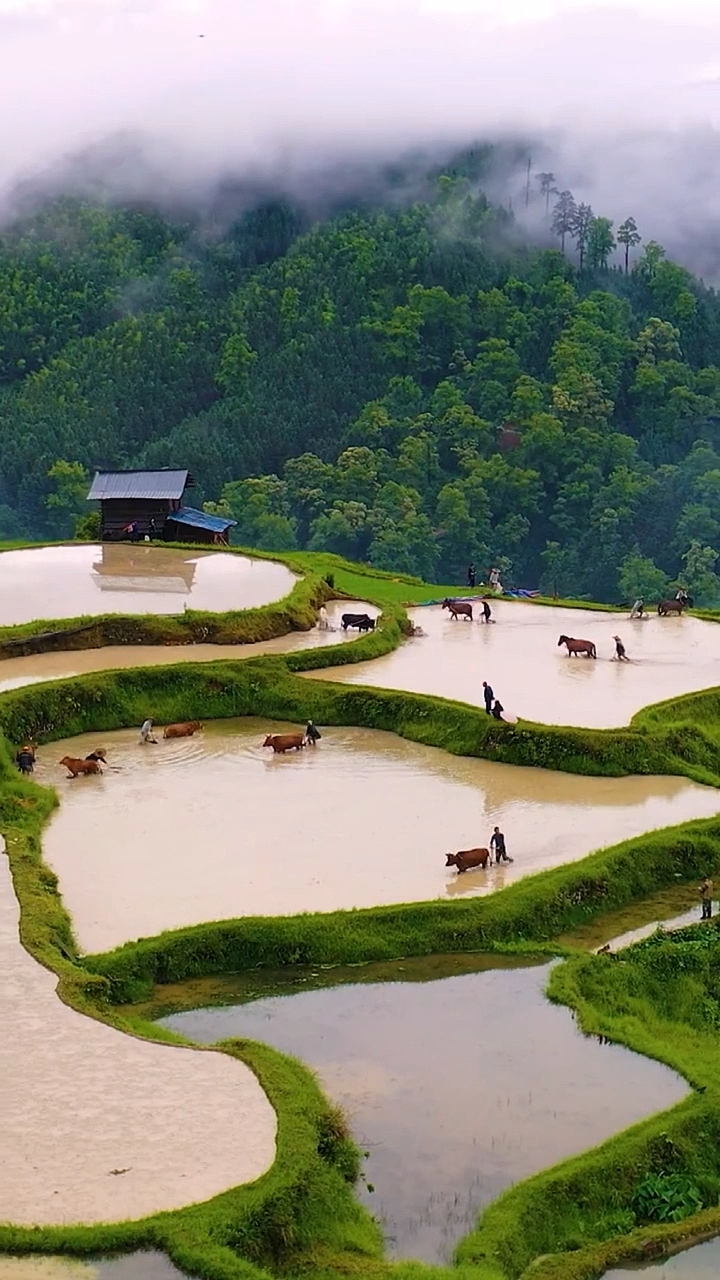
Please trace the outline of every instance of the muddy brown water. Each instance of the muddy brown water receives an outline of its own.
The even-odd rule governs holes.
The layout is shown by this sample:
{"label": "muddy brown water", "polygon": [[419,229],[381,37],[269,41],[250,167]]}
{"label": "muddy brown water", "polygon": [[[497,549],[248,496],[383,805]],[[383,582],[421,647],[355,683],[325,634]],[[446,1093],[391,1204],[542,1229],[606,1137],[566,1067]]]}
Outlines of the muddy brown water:
{"label": "muddy brown water", "polygon": [[720,1240],[716,1239],[698,1245],[686,1251],[657,1262],[634,1265],[606,1272],[602,1280],[716,1280],[720,1274]]}
{"label": "muddy brown water", "polygon": [[[305,674],[309,677],[434,694],[483,706],[482,680],[487,680],[509,715],[544,723],[603,727],[624,726],[641,707],[681,694],[720,684],[720,625],[693,618],[658,618],[629,622],[627,615],[508,602],[492,602],[494,623],[453,621],[439,606],[410,609],[409,617],[427,633],[407,640],[396,651],[370,662]],[[598,659],[568,658],[557,642],[562,633],[596,642]],[[612,660],[615,633],[621,635],[632,662],[622,664]]]}
{"label": "muddy brown water", "polygon": [[221,1053],[197,1053],[179,1046],[142,1041],[82,1015],[58,1000],[55,976],[32,959],[18,941],[18,909],[5,854],[1,854],[0,869],[0,1088],[0,1221],[23,1225],[113,1221],[136,1218],[200,1201],[263,1174],[275,1156],[275,1114],[253,1073],[241,1062]]}
{"label": "muddy brown water", "polygon": [[255,607],[279,600],[290,592],[297,578],[283,564],[220,552],[191,551],[128,543],[109,545],[56,546],[0,553],[0,625],[16,624],[37,619],[53,619],[112,613],[135,614],[176,614],[188,609],[222,611]]}
{"label": "muddy brown water", "polygon": [[457,1241],[474,1226],[479,1210],[511,1184],[568,1156],[587,1149],[639,1119],[678,1102],[688,1092],[682,1080],[668,1069],[616,1045],[603,1045],[578,1033],[570,1013],[543,998],[549,966],[501,968],[428,982],[410,982],[407,961],[396,981],[316,990],[231,1007],[195,1010],[164,1018],[164,1024],[203,1044],[228,1036],[249,1036],[295,1055],[315,1069],[328,1095],[345,1109],[360,1149],[370,1152],[363,1169],[373,1192],[361,1184],[359,1198],[380,1220],[392,1256],[447,1262]]}
{"label": "muddy brown water", "polygon": [[176,1269],[165,1254],[148,1250],[121,1256],[92,1258],[80,1260],[54,1255],[28,1255],[20,1257],[0,1255],[0,1280],[179,1280],[183,1273]]}
{"label": "muddy brown water", "polygon": [[188,662],[210,662],[222,659],[242,659],[270,654],[279,654],[351,641],[358,638],[357,631],[343,631],[340,622],[342,612],[362,610],[375,618],[379,611],[372,605],[356,601],[330,601],[327,606],[330,629],[323,630],[316,626],[308,631],[295,631],[266,641],[234,645],[199,644],[176,646],[107,646],[102,648],[41,654],[19,658],[0,660],[0,692],[30,684],[71,677],[91,672],[134,667],[159,666]]}
{"label": "muddy brown water", "polygon": [[[211,722],[193,738],[140,746],[137,730],[86,736],[46,745],[39,750],[35,779],[57,786],[61,803],[44,834],[44,857],[56,872],[82,948],[94,952],[169,928],[242,915],[277,915],[488,893],[529,873],[577,859],[594,850],[648,830],[717,812],[718,792],[674,777],[589,778],[458,757],[378,731],[348,728],[324,729],[319,746],[277,757],[262,745],[266,734],[299,727],[248,719]],[[446,852],[488,844],[494,825],[504,830],[512,863],[459,875],[446,864]],[[69,778],[58,762],[64,755],[83,756],[99,745],[107,748],[109,767],[101,777]]]}

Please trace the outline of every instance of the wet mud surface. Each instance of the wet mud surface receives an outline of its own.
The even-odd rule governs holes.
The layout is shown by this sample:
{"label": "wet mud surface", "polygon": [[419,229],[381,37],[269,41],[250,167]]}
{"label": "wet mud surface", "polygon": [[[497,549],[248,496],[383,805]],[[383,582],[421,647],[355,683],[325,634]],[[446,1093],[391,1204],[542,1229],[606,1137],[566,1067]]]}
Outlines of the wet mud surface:
{"label": "wet mud surface", "polygon": [[[280,915],[492,892],[531,872],[580,858],[593,850],[654,828],[715,813],[719,797],[714,790],[672,777],[591,778],[458,757],[378,731],[347,728],[325,729],[317,747],[277,756],[262,745],[266,734],[303,726],[247,719],[210,722],[195,737],[178,740],[140,746],[138,730],[88,735],[41,747],[34,778],[57,787],[61,803],[43,835],[43,856],[56,873],[82,949],[92,952],[183,925],[246,915]],[[512,862],[460,874],[445,865],[447,852],[488,845],[495,824],[503,828]],[[106,748],[109,766],[101,777],[69,778],[58,762],[66,755],[83,757],[100,744]]]}
{"label": "wet mud surface", "polygon": [[176,646],[109,646],[92,649],[50,653],[0,660],[0,692],[30,684],[75,676],[91,672],[136,667],[162,666],[186,662],[209,662],[225,659],[239,660],[269,654],[279,654],[351,641],[358,638],[357,631],[342,631],[340,620],[343,612],[361,609],[371,616],[377,616],[378,610],[362,602],[332,601],[326,606],[331,630],[323,630],[316,626],[308,631],[296,631],[265,641],[234,645],[199,644]]}
{"label": "wet mud surface", "polygon": [[33,960],[18,942],[18,907],[5,854],[0,854],[0,1080],[0,1131],[0,1220],[23,1225],[113,1221],[136,1218],[199,1201],[259,1176],[272,1164],[275,1152],[275,1114],[253,1073],[242,1062],[220,1053],[198,1053],[183,1047],[141,1041],[82,1015],[62,1003],[56,993],[56,977]]}
{"label": "wet mud surface", "polygon": [[[487,681],[509,715],[536,722],[594,727],[623,726],[644,706],[679,695],[720,684],[720,625],[690,617],[629,621],[627,615],[492,601],[494,623],[454,621],[439,606],[409,609],[409,617],[427,633],[410,639],[392,653],[369,662],[305,674],[310,677],[439,695],[481,706],[483,702],[482,680]],[[595,642],[598,659],[569,657],[557,641],[561,633]],[[631,662],[613,661],[615,633],[622,637]]]}
{"label": "wet mud surface", "polygon": [[111,613],[134,614],[176,614],[188,609],[218,611],[239,610],[271,603],[289,594],[297,578],[283,564],[225,553],[180,550],[127,543],[120,544],[56,546],[0,553],[0,625],[11,625],[39,619],[57,619]]}
{"label": "wet mud surface", "polygon": [[324,1089],[346,1111],[360,1148],[369,1152],[359,1197],[381,1221],[391,1256],[449,1262],[455,1243],[473,1227],[479,1210],[511,1184],[574,1153],[585,1150],[641,1118],[674,1104],[688,1092],[685,1084],[667,1068],[618,1047],[581,1036],[567,1010],[550,1004],[543,996],[550,966],[495,968],[436,981],[403,981],[413,964],[395,972],[399,980],[340,987],[262,999],[250,1004],[180,1013],[163,1021],[190,1038],[209,1043],[226,1036],[251,1036],[297,1056],[317,1071]]}

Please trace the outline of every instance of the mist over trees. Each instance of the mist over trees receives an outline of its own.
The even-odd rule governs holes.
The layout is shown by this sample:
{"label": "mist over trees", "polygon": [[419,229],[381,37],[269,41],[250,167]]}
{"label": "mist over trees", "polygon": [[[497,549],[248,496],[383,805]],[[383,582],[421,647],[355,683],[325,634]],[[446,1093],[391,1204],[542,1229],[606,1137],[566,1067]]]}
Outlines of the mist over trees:
{"label": "mist over trees", "polygon": [[335,551],[389,569],[462,584],[470,560],[480,569],[496,562],[516,584],[612,601],[643,593],[652,599],[679,580],[704,604],[720,604],[717,549],[720,532],[720,301],[652,241],[643,245],[632,216],[619,227],[574,198],[549,171],[532,177],[532,192],[559,249],[526,245],[508,210],[491,205],[466,167],[433,176],[433,197],[408,206],[342,211],[311,226],[287,201],[271,200],[241,216],[215,240],[149,210],[97,207],[71,200],[58,201],[5,233],[0,246],[0,536],[69,535],[84,509],[84,478],[96,466],[188,466],[199,482],[198,498],[237,519],[236,542],[276,550],[305,547]]}

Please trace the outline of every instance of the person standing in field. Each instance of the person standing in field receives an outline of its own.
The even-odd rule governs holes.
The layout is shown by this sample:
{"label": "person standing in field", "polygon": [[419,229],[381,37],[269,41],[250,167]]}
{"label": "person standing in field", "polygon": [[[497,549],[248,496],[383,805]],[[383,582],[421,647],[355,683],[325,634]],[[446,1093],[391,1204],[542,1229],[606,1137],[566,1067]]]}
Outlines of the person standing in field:
{"label": "person standing in field", "polygon": [[155,745],[157,741],[153,735],[153,720],[149,718],[143,722],[140,731],[140,740],[141,744],[151,743]]}
{"label": "person standing in field", "polygon": [[712,908],[713,880],[706,876],[700,886],[699,891],[701,899],[702,909],[701,920],[709,920],[712,916]]}
{"label": "person standing in field", "polygon": [[507,862],[510,861],[507,854],[504,834],[500,830],[496,825],[490,840],[490,849],[495,851],[496,865],[503,861]]}
{"label": "person standing in field", "polygon": [[626,653],[625,647],[621,639],[617,634],[613,638],[615,642],[616,650],[615,656],[616,660],[628,662],[630,661]]}
{"label": "person standing in field", "polygon": [[471,563],[468,568],[467,575],[467,584],[469,588],[474,588],[476,584],[476,571],[474,563]]}
{"label": "person standing in field", "polygon": [[494,692],[491,686],[485,681],[482,682],[484,700],[486,713],[489,715],[491,714],[494,697]]}

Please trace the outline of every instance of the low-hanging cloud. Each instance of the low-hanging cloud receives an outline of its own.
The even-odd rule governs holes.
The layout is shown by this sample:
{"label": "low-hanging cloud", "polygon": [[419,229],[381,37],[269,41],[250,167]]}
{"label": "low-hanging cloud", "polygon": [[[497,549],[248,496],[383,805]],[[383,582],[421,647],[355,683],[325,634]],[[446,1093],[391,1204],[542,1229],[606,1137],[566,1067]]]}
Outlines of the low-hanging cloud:
{"label": "low-hanging cloud", "polygon": [[[50,186],[86,186],[112,197],[201,203],[222,184],[280,189],[312,199],[325,184],[380,187],[385,165],[397,156],[417,156],[419,172],[429,157],[441,157],[476,141],[519,139],[530,148],[535,169],[551,169],[558,183],[617,221],[633,213],[647,238],[657,238],[710,279],[720,275],[720,60],[720,17],[681,19],[665,7],[664,16],[605,7],[556,13],[534,21],[503,22],[485,12],[427,10],[416,0],[352,5],[335,0],[195,0],[172,4],[167,0],[15,0],[15,8],[0,9],[0,45],[3,51],[0,106],[6,125],[0,163],[0,191],[9,209],[15,192]],[[495,193],[523,215],[522,173],[497,174]]]}

